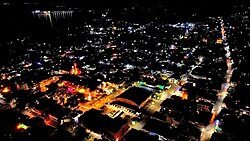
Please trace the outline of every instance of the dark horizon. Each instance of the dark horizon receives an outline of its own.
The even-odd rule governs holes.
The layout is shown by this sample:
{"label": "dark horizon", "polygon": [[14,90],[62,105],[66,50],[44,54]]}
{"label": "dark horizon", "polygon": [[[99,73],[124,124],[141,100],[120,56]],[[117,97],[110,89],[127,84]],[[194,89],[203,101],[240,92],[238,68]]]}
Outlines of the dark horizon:
{"label": "dark horizon", "polygon": [[[36,9],[45,10],[52,10],[73,8],[92,9],[108,9],[119,10],[125,8],[137,7],[140,13],[134,15],[133,19],[141,19],[137,21],[145,21],[150,22],[151,18],[147,16],[151,15],[155,16],[156,15],[160,17],[162,14],[165,19],[169,18],[169,21],[179,20],[180,21],[186,21],[197,18],[202,17],[202,18],[212,16],[219,16],[230,15],[232,12],[234,0],[227,1],[226,6],[223,1],[217,1],[213,0],[208,2],[188,1],[180,0],[168,2],[163,0],[159,0],[151,1],[153,0],[140,1],[136,0],[136,1],[131,0],[127,1],[120,1],[116,3],[110,0],[104,1],[95,0],[93,1],[87,1],[76,0],[68,2],[66,0],[62,1],[51,1],[47,0],[41,1],[38,0],[34,2],[27,0],[21,0],[23,1],[15,0],[4,0],[0,5],[0,15],[2,20],[0,30],[2,31],[1,35],[0,44],[1,40],[6,41],[6,39],[15,38],[21,33],[24,33],[28,31],[32,31],[37,27],[32,16],[31,11]],[[54,5],[61,5],[65,8],[59,8]],[[166,14],[168,15],[164,15],[164,9],[167,9]],[[148,9],[154,9],[150,12],[146,11]],[[195,18],[192,17],[193,14],[197,14]],[[4,3],[9,3],[9,5],[4,5]],[[124,17],[118,17],[122,19]]]}

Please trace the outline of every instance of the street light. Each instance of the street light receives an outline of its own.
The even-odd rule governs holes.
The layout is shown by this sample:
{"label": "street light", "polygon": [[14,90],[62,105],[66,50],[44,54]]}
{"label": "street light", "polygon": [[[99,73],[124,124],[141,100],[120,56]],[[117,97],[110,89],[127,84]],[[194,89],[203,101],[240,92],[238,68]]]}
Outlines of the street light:
{"label": "street light", "polygon": [[131,124],[134,125],[135,125],[135,121],[132,121]]}

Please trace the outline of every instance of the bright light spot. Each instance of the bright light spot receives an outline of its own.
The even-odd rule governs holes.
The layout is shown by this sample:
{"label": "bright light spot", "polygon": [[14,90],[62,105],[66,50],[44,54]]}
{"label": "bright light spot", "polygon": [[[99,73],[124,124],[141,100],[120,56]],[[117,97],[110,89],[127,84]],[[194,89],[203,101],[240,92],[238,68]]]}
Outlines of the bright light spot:
{"label": "bright light spot", "polygon": [[91,101],[92,98],[90,93],[87,98],[89,102],[90,101]]}
{"label": "bright light spot", "polygon": [[19,129],[17,130],[23,129],[25,130],[29,127],[23,124],[19,123],[16,128],[17,129]]}
{"label": "bright light spot", "polygon": [[75,119],[74,117],[74,122],[79,123],[78,117],[76,117]]}
{"label": "bright light spot", "polygon": [[219,124],[219,120],[216,120],[215,123],[216,124],[218,125]]}
{"label": "bright light spot", "polygon": [[42,63],[40,62],[36,62],[37,65],[42,65]]}
{"label": "bright light spot", "polygon": [[77,90],[79,91],[77,92],[81,93],[85,93],[86,90],[83,88],[81,88]]}
{"label": "bright light spot", "polygon": [[188,95],[187,92],[182,91],[181,94],[182,92],[182,97],[181,95],[182,99],[183,100],[187,100],[188,99]]}
{"label": "bright light spot", "polygon": [[4,73],[2,76],[2,80],[5,80],[6,79],[6,75]]}
{"label": "bright light spot", "polygon": [[223,42],[223,40],[221,39],[217,39],[216,43],[218,44],[222,44]]}
{"label": "bright light spot", "polygon": [[3,89],[2,88],[2,93],[6,93],[10,92],[10,88],[6,87]]}
{"label": "bright light spot", "polygon": [[161,89],[164,89],[164,86],[160,85],[157,86]]}
{"label": "bright light spot", "polygon": [[68,88],[68,92],[72,93],[73,91],[73,89],[72,88]]}
{"label": "bright light spot", "polygon": [[140,82],[140,85],[146,85],[146,82]]}
{"label": "bright light spot", "polygon": [[77,64],[75,62],[74,65],[73,65],[71,70],[70,73],[70,74],[74,75],[78,75],[82,72],[77,68]]}
{"label": "bright light spot", "polygon": [[40,10],[35,10],[35,13],[40,13]]}

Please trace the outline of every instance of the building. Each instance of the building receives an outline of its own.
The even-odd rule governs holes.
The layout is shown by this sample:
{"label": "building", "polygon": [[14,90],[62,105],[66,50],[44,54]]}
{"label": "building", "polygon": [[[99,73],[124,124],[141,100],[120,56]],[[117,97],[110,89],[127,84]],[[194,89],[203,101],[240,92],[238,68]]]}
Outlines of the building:
{"label": "building", "polygon": [[86,128],[92,131],[101,135],[102,135],[102,138],[106,138],[117,141],[123,138],[124,135],[128,132],[129,126],[128,127],[129,122],[123,119],[119,118],[115,118],[113,119],[106,115],[101,114],[101,112],[97,110],[91,109],[83,114],[80,118],[79,116],[79,122],[83,124]]}
{"label": "building", "polygon": [[165,122],[160,121],[156,119],[150,119],[143,128],[144,129],[150,133],[151,134],[156,134],[162,137],[169,139],[175,139],[177,136],[176,128],[173,127],[169,124]]}
{"label": "building", "polygon": [[131,105],[136,106],[140,108],[144,106],[149,99],[152,94],[152,92],[142,88],[137,87],[133,87],[131,88],[130,88],[126,91],[117,97],[115,101],[120,101]]}
{"label": "building", "polygon": [[150,135],[147,133],[146,132],[133,129],[132,129],[124,136],[124,140],[127,141],[131,141],[135,140],[140,141],[158,141],[158,136],[156,135]]}
{"label": "building", "polygon": [[112,102],[108,105],[107,106],[112,108],[113,109],[120,110],[124,112],[125,113],[127,114],[125,115],[131,115],[129,116],[135,117],[139,115],[139,108],[136,106],[132,105],[119,101],[114,101]]}

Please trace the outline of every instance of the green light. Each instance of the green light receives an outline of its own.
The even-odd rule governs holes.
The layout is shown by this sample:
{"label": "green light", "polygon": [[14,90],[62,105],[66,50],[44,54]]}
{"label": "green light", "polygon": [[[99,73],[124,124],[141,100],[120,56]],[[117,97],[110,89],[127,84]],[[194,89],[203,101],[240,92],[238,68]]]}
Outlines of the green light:
{"label": "green light", "polygon": [[27,129],[28,127],[26,125],[22,124],[21,126],[23,129]]}
{"label": "green light", "polygon": [[164,86],[160,85],[157,86],[161,89],[164,89]]}
{"label": "green light", "polygon": [[25,130],[29,127],[23,124],[18,124],[17,127],[17,129],[25,129]]}
{"label": "green light", "polygon": [[140,81],[140,85],[146,85],[146,82],[144,82]]}
{"label": "green light", "polygon": [[215,127],[216,132],[219,132],[223,130],[218,126]]}

